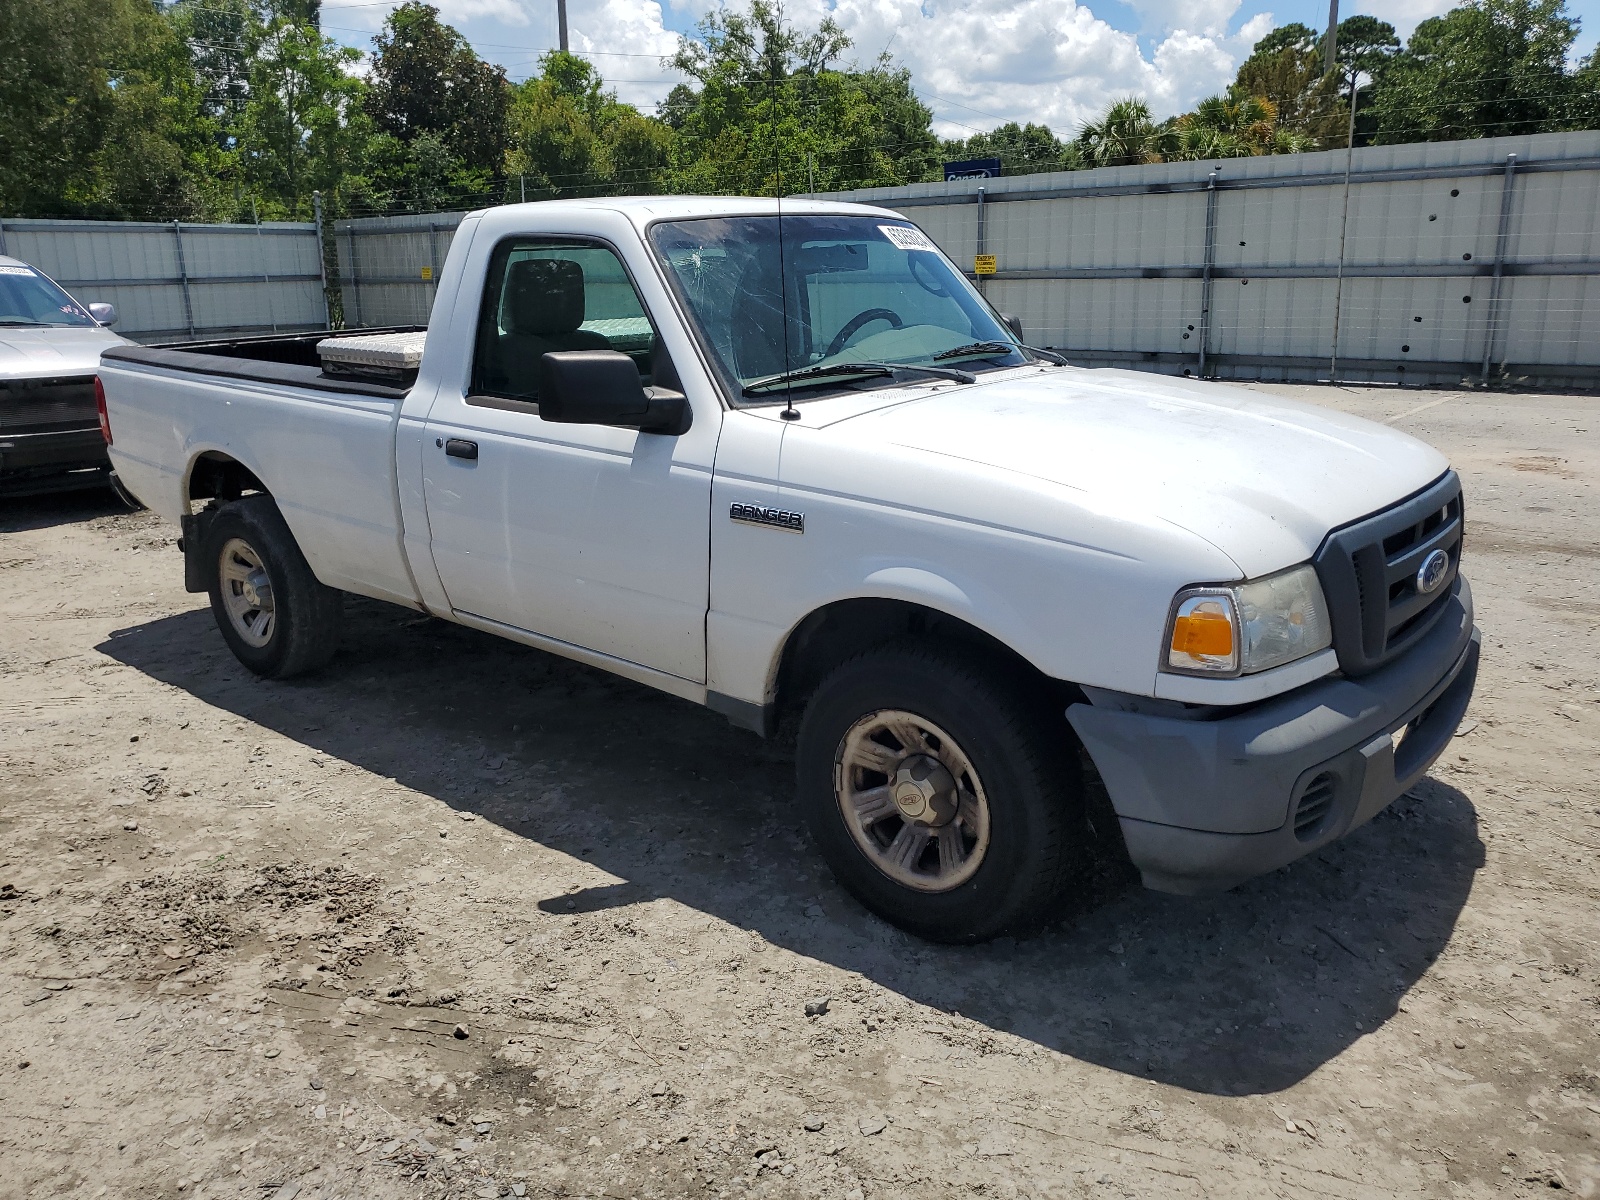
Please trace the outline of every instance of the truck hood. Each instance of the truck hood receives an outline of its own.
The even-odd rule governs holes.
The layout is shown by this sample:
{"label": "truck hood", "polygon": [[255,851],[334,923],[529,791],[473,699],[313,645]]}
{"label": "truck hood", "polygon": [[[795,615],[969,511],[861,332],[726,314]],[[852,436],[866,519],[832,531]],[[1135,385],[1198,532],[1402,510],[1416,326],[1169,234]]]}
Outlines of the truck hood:
{"label": "truck hood", "polygon": [[832,425],[856,444],[886,443],[1055,483],[1099,510],[1158,517],[1204,538],[1232,559],[1248,578],[1308,560],[1332,529],[1383,508],[1421,489],[1448,469],[1447,460],[1435,449],[1397,430],[1332,410],[1224,385],[1117,370],[1067,368],[1007,374],[990,382],[941,389],[907,401],[829,419],[827,400],[810,410],[819,425]]}
{"label": "truck hood", "polygon": [[93,374],[98,370],[101,351],[127,342],[104,327],[53,326],[49,327],[0,327],[0,380],[68,376]]}

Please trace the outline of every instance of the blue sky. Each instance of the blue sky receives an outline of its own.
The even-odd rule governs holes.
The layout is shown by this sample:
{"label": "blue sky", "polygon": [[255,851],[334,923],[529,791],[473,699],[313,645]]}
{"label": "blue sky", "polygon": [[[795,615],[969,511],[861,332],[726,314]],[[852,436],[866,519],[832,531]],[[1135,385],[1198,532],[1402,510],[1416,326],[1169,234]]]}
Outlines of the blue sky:
{"label": "blue sky", "polygon": [[[1118,95],[1141,94],[1160,117],[1179,112],[1224,87],[1253,42],[1274,26],[1296,21],[1321,29],[1328,19],[1326,3],[1232,0],[785,0],[786,15],[797,25],[813,25],[829,12],[854,40],[849,56],[866,63],[886,49],[911,69],[915,88],[934,111],[937,132],[956,137],[1010,120],[1043,122],[1069,134]],[[588,55],[623,98],[649,110],[678,79],[659,62],[716,0],[567,0],[573,49]],[[431,0],[485,58],[504,66],[513,81],[527,77],[541,52],[557,43],[555,0]],[[326,33],[364,49],[395,0],[324,0],[323,23]],[[1418,21],[1451,7],[1450,0],[1344,0],[1343,15],[1364,10],[1393,23],[1405,37]],[[1577,49],[1587,54],[1600,34],[1600,0],[1568,0],[1570,11],[1584,21]]]}

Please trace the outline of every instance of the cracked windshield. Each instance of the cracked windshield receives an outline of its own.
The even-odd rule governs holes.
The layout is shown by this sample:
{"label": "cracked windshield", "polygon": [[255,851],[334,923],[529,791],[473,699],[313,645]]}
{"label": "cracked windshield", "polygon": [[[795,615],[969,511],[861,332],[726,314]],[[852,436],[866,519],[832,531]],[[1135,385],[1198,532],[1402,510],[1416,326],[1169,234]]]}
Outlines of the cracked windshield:
{"label": "cracked windshield", "polygon": [[778,399],[793,391],[815,396],[821,390],[870,385],[910,377],[971,381],[975,372],[1018,365],[1031,359],[983,298],[916,227],[885,217],[797,215],[703,219],[659,224],[651,231],[653,240],[726,385],[749,400]]}

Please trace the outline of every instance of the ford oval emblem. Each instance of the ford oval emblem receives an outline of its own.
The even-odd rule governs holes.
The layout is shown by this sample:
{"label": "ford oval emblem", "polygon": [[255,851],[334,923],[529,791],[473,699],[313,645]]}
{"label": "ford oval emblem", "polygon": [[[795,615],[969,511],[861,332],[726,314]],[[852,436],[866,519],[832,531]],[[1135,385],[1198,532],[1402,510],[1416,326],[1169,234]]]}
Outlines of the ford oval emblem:
{"label": "ford oval emblem", "polygon": [[1418,593],[1425,595],[1430,594],[1439,588],[1448,574],[1450,562],[1448,554],[1443,549],[1435,549],[1426,556],[1420,565],[1415,577],[1415,585]]}

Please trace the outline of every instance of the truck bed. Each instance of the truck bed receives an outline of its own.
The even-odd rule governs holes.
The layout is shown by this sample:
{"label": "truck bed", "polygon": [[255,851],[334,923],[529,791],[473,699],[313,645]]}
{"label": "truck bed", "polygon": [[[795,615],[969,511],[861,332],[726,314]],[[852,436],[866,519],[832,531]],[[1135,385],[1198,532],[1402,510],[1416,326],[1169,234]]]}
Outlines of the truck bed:
{"label": "truck bed", "polygon": [[327,375],[322,369],[316,345],[341,330],[158,346],[121,346],[103,354],[100,369],[115,449],[130,487],[153,509],[176,523],[191,511],[189,471],[200,460],[240,464],[272,494],[318,578],[330,586],[411,606],[419,603],[402,548],[395,461],[397,430],[409,388]]}
{"label": "truck bed", "polygon": [[149,346],[121,346],[104,352],[103,359],[131,362],[181,372],[391,399],[402,398],[409,388],[325,374],[317,344],[339,336],[420,332],[426,327],[408,326],[377,329],[329,330]]}

